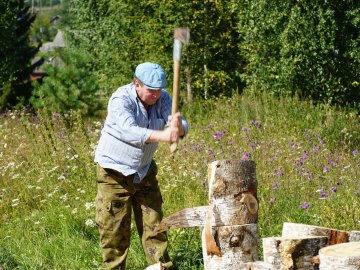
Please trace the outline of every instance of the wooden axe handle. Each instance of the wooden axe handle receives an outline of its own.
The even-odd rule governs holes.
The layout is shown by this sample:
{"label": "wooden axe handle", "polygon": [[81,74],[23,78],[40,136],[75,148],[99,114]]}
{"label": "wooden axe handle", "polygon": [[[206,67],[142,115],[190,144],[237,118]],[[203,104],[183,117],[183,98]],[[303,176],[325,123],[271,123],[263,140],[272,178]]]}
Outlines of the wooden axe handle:
{"label": "wooden axe handle", "polygon": [[[178,111],[179,97],[180,76],[180,73],[181,65],[179,60],[174,60],[174,75],[173,88],[172,107],[172,115],[173,115]],[[177,142],[175,142],[170,144],[170,152],[173,153],[176,151],[177,147]]]}

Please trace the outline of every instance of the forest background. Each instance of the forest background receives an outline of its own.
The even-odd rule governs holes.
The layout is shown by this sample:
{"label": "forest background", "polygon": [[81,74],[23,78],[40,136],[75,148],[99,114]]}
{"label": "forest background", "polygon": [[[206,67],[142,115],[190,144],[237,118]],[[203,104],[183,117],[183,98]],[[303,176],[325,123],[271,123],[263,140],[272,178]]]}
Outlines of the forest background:
{"label": "forest background", "polygon": [[[161,145],[156,156],[159,166],[159,181],[163,191],[165,216],[183,208],[207,204],[207,185],[206,172],[208,164],[217,159],[252,159],[256,161],[259,186],[259,235],[263,237],[279,234],[284,221],[304,223],[350,230],[359,230],[360,166],[359,144],[360,140],[359,106],[360,96],[360,2],[355,0],[329,1],[204,0],[200,1],[96,1],[90,0],[36,1],[6,0],[0,2],[0,222],[0,267],[8,269],[96,269],[101,263],[97,231],[93,220],[96,189],[93,155],[103,122],[108,98],[118,87],[131,81],[136,64],[146,61],[157,62],[165,68],[171,94],[173,33],[175,27],[189,27],[192,37],[183,52],[180,110],[190,122],[191,132],[180,144],[180,150],[172,157],[166,145]],[[198,229],[169,231],[170,254],[181,269],[203,269]],[[128,260],[128,269],[145,269],[146,263],[134,229],[132,244]],[[60,29],[64,34],[66,46],[47,52],[40,51],[41,46],[52,41]],[[31,80],[33,74],[40,69],[46,76],[38,80]],[[57,15],[60,19],[57,25],[51,23]]]}

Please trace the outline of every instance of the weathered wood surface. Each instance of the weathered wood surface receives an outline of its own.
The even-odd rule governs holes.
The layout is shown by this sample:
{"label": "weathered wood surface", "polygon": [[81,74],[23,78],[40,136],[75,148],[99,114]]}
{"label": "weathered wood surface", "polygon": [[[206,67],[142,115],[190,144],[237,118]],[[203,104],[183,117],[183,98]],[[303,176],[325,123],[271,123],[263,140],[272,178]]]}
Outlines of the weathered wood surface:
{"label": "weathered wood surface", "polygon": [[319,269],[322,270],[335,270],[333,269],[340,270],[360,270],[360,242],[350,242],[348,243],[344,243],[330,246],[323,248],[319,251],[320,264]]}
{"label": "weathered wood surface", "polygon": [[[203,230],[202,235],[203,254],[204,262],[204,269],[218,270],[247,269],[246,262],[255,262],[258,258],[258,253],[257,249],[258,245],[257,224],[249,224],[245,225],[223,226],[217,227],[213,227],[212,230],[216,243],[221,251],[221,256],[217,256],[212,254],[208,255],[206,251],[205,240],[205,229]],[[240,268],[241,265],[244,268]]]}
{"label": "weathered wood surface", "polygon": [[149,266],[144,270],[162,270],[166,268],[162,267],[161,263],[156,263],[158,264],[154,264]]}
{"label": "weathered wood surface", "polygon": [[[331,245],[348,242],[350,233],[346,231],[317,226],[304,224],[290,223],[284,223],[282,230],[282,237],[289,238],[294,238],[308,236],[327,236],[329,240],[327,245]],[[355,238],[355,233],[354,236]]]}
{"label": "weathered wood surface", "polygon": [[355,242],[360,241],[360,231],[350,231],[349,234],[349,242]]}
{"label": "weathered wood surface", "polygon": [[320,249],[327,245],[328,239],[326,236],[304,236],[306,237],[293,238],[275,237],[263,238],[263,248],[264,262],[270,264],[274,265],[283,270],[297,269],[308,270],[318,269],[318,265],[316,264],[314,259],[318,254]]}

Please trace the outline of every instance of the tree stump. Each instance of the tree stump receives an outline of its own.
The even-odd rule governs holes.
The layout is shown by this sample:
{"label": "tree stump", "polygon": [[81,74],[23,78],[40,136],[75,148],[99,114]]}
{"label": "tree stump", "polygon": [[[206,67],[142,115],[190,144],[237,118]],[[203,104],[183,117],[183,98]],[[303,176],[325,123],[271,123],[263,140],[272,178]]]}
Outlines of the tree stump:
{"label": "tree stump", "polygon": [[306,237],[293,238],[275,237],[263,238],[263,244],[264,262],[274,265],[283,270],[298,269],[307,270],[318,269],[318,265],[315,263],[314,259],[318,254],[319,250],[327,245],[328,238],[325,236],[304,236]]}
{"label": "tree stump", "polygon": [[[349,232],[341,230],[334,229],[304,224],[288,223],[284,223],[282,231],[282,237],[289,238],[293,238],[309,236],[327,236],[329,240],[327,245],[331,245],[348,242],[350,236]],[[357,234],[353,234],[355,238]]]}
{"label": "tree stump", "polygon": [[[258,256],[257,250],[258,242],[257,228],[258,212],[257,189],[257,182],[255,172],[255,162],[251,161],[241,161],[233,160],[231,161],[216,161],[210,164],[208,172],[209,186],[209,197],[210,205],[208,210],[207,221],[202,234],[202,240],[204,263],[204,270],[234,270],[238,270],[240,265],[244,265],[248,262],[253,262],[257,260]],[[221,220],[224,225],[220,226],[212,226],[217,220]]]}
{"label": "tree stump", "polygon": [[348,243],[344,243],[330,246],[323,248],[319,251],[320,265],[320,270],[335,270],[333,269],[340,270],[360,270],[360,242],[350,242]]}

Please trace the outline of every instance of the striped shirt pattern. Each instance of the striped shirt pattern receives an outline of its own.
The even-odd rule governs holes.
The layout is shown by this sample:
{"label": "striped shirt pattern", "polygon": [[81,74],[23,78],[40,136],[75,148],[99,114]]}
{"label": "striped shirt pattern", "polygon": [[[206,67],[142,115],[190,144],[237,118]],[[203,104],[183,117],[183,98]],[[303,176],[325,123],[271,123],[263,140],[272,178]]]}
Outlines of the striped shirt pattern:
{"label": "striped shirt pattern", "polygon": [[[155,152],[159,143],[145,143],[150,136],[153,130],[163,130],[171,113],[172,100],[166,90],[162,90],[161,96],[157,102],[146,110],[137,95],[134,84],[131,83],[117,89],[112,95],[108,104],[108,112],[97,148],[95,152],[95,161],[102,167],[116,170],[127,176],[135,173],[134,182],[138,183],[146,176]],[[188,124],[183,117],[182,124],[186,136],[188,130]]]}

